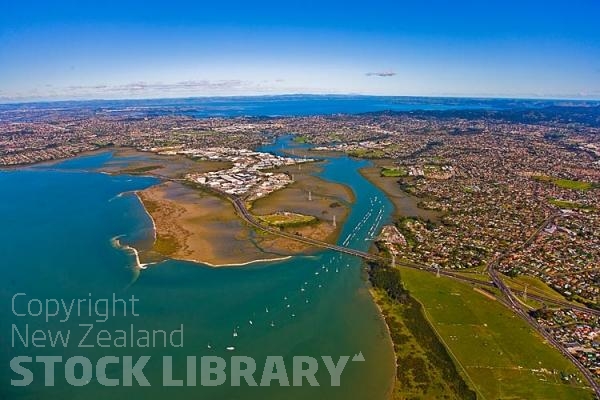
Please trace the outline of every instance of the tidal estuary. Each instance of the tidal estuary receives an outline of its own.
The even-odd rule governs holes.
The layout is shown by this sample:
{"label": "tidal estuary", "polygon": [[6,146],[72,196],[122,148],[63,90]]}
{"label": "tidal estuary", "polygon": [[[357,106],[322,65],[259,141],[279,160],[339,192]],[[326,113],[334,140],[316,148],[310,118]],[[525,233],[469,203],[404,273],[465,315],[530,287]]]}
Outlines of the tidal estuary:
{"label": "tidal estuary", "polygon": [[[134,244],[152,238],[152,223],[133,192],[159,183],[156,178],[124,175],[113,176],[94,171],[114,157],[108,153],[80,157],[49,166],[42,165],[0,172],[0,215],[2,219],[0,234],[0,265],[3,277],[0,287],[0,398],[125,399],[203,398],[208,399],[384,399],[393,384],[394,358],[386,327],[368,292],[360,259],[327,250],[308,256],[296,256],[284,261],[254,264],[242,267],[215,268],[188,262],[168,260],[139,271],[133,269],[135,255],[110,244],[116,236],[124,244]],[[365,362],[349,362],[342,375],[340,387],[331,387],[328,373],[321,362],[316,377],[321,386],[281,387],[276,384],[265,387],[231,386],[229,381],[216,387],[163,387],[162,355],[173,355],[173,377],[186,380],[186,356],[247,356],[256,359],[258,382],[267,356],[281,355],[291,370],[292,356],[332,356],[334,361],[341,357],[363,353]],[[73,387],[65,382],[63,364],[55,364],[55,386],[44,385],[44,364],[28,363],[34,379],[28,387],[13,387],[9,380],[20,377],[7,367],[14,356],[44,356],[87,356],[93,363],[102,356],[152,356],[143,371],[151,387],[105,387],[94,376],[85,386]],[[393,206],[383,193],[357,172],[369,162],[343,157],[328,158],[318,176],[351,187],[356,197],[337,244],[368,251],[381,225],[389,221]],[[56,318],[46,320],[40,316],[16,316],[11,309],[11,300],[16,293],[26,293],[21,299],[94,300],[116,297],[128,299],[135,295],[137,316],[111,313],[105,322],[97,322],[97,316],[81,315],[63,322]],[[168,332],[183,328],[183,346],[131,347],[79,347],[78,342],[88,329],[84,324],[94,324],[90,336],[100,331],[161,330]],[[14,332],[15,326],[22,335],[26,326],[31,331],[72,331],[69,345],[34,347],[30,341],[27,348]],[[289,138],[283,138],[261,150],[274,152],[291,145]],[[110,364],[106,370],[107,378],[122,378],[122,364]],[[18,307],[28,307],[25,300]]]}

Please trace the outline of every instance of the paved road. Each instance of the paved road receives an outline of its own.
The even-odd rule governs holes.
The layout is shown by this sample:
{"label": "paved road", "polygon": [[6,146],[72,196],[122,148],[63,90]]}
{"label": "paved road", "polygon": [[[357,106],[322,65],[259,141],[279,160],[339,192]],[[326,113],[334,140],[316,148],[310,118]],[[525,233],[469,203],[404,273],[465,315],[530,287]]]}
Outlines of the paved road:
{"label": "paved road", "polygon": [[[552,345],[557,349],[579,369],[595,392],[596,396],[600,398],[600,386],[596,382],[592,373],[558,341],[542,326],[524,310],[512,291],[504,282],[500,277],[496,268],[502,259],[510,253],[506,252],[499,256],[489,264],[487,271],[494,284],[503,294],[510,308],[518,315],[527,322]],[[548,217],[524,243],[512,251],[520,250],[533,242],[537,236],[558,214],[553,214]]]}
{"label": "paved road", "polygon": [[249,212],[241,198],[227,196],[234,206],[237,213],[249,224],[259,229],[273,234],[318,247],[325,248],[348,254],[354,255],[368,260],[377,261],[387,260],[386,259],[369,253],[358,250],[337,245],[324,242],[310,238],[292,234],[267,226],[261,223]]}
{"label": "paved road", "polygon": [[[600,316],[600,310],[592,309],[582,305],[579,305],[553,298],[529,292],[528,292],[527,297],[545,303],[557,305],[561,307],[568,308],[598,316]],[[475,278],[471,278],[462,274],[452,271],[441,269],[438,274],[451,278],[476,285],[492,287],[496,286],[492,280],[487,281]],[[397,265],[414,269],[417,269],[436,274],[438,269],[427,266],[411,263],[397,262]],[[513,290],[512,292],[521,295],[525,292],[522,290]]]}
{"label": "paved road", "polygon": [[[487,285],[492,284],[498,288],[504,296],[503,303],[532,326],[532,327],[576,366],[584,376],[600,399],[600,387],[596,382],[591,372],[576,358],[563,347],[560,343],[523,309],[512,291],[500,277],[496,268],[500,261],[510,253],[506,252],[495,258],[488,266],[487,272],[492,282],[486,282],[458,275],[441,269],[439,273],[450,277],[474,283]],[[389,261],[389,259],[381,257],[365,252],[300,236],[287,233],[262,224],[249,212],[241,198],[230,196],[226,196],[232,203],[237,213],[249,224],[261,230],[307,244],[357,256],[371,261]],[[529,245],[537,236],[558,214],[551,214],[523,244],[512,251],[516,251]],[[400,262],[396,264],[412,268],[438,273],[437,269],[410,262]],[[566,306],[599,315],[597,311],[582,307],[577,307],[567,303]],[[532,298],[542,299],[546,301],[557,302],[550,299],[545,299],[541,296],[528,295]]]}
{"label": "paved road", "polygon": [[[234,197],[226,196],[233,204],[239,216],[248,223],[259,229],[273,234],[318,247],[330,249],[344,253],[354,255],[368,260],[389,262],[389,259],[361,251],[320,241],[313,239],[287,233],[261,224],[247,209],[242,199]],[[600,311],[586,307],[532,293],[528,293],[528,297],[535,300],[570,308],[595,315],[600,316]],[[440,274],[451,278],[475,284],[486,286],[497,286],[492,279],[486,282],[480,279],[470,278],[452,271],[440,269]],[[397,261],[395,265],[427,271],[433,273],[438,273],[437,269],[429,266],[413,262]],[[536,231],[532,237],[538,234],[556,215],[555,213],[545,221]],[[531,238],[525,243],[531,243]],[[515,291],[521,295],[522,291]]]}

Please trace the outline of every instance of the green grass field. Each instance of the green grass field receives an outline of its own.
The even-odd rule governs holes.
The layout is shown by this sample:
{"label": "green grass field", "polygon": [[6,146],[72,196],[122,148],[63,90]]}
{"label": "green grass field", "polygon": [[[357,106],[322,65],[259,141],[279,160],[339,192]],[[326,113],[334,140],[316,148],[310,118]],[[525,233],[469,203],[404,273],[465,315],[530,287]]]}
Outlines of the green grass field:
{"label": "green grass field", "polygon": [[548,201],[553,205],[562,209],[584,210],[591,210],[594,208],[593,207],[570,201],[556,199],[552,199]]}
{"label": "green grass field", "polygon": [[293,140],[296,143],[302,143],[300,144],[308,143],[309,141],[307,137],[303,136],[295,136]]}
{"label": "green grass field", "polygon": [[[482,282],[490,282],[491,279],[487,273],[478,273],[463,271],[455,271],[456,274],[462,276],[472,279],[475,279]],[[469,271],[476,271],[474,270],[481,271],[485,268],[483,268],[479,267],[475,267],[468,270]]]}
{"label": "green grass field", "polygon": [[553,289],[547,285],[542,281],[536,277],[523,275],[518,276],[513,278],[503,277],[503,280],[512,288],[520,290],[524,290],[526,284],[529,291],[527,292],[544,296],[553,299],[563,301],[568,301],[561,294]]}
{"label": "green grass field", "polygon": [[566,179],[561,179],[548,176],[540,175],[536,175],[538,176],[533,176],[534,179],[541,182],[550,182],[559,187],[565,189],[577,190],[584,191],[589,190],[595,187],[594,183],[589,182],[572,180]]}
{"label": "green grass field", "polygon": [[315,223],[318,221],[316,217],[308,215],[304,215],[295,213],[277,213],[269,215],[259,216],[258,215],[258,219],[270,225],[280,227],[295,227]]}
{"label": "green grass field", "polygon": [[402,177],[407,176],[408,172],[407,171],[404,167],[382,167],[381,172],[381,176],[386,177]]}
{"label": "green grass field", "polygon": [[[396,355],[397,369],[396,373],[397,381],[391,399],[415,399],[426,398],[461,399],[461,393],[457,393],[457,387],[460,377],[453,362],[433,332],[427,333],[427,323],[422,317],[419,308],[419,303],[415,302],[400,303],[391,299],[384,290],[375,288],[372,293],[386,320],[394,343],[394,350]],[[429,335],[429,340],[422,340]]]}
{"label": "green grass field", "polygon": [[357,150],[352,150],[348,151],[348,155],[353,157],[371,159],[381,158],[385,157],[385,153],[383,150],[375,149],[355,149]]}
{"label": "green grass field", "polygon": [[584,191],[592,188],[593,184],[589,182],[579,181],[564,179],[555,179],[554,184],[559,187],[567,189],[580,190]]}
{"label": "green grass field", "polygon": [[[403,281],[413,297],[421,302],[431,323],[450,351],[462,371],[466,373],[481,399],[593,399],[592,391],[576,380],[582,379],[574,366],[557,351],[544,342],[543,338],[502,304],[474,290],[472,286],[444,277],[437,278],[429,273],[405,268],[401,268]],[[561,378],[561,373],[574,375],[569,382],[564,382]]]}

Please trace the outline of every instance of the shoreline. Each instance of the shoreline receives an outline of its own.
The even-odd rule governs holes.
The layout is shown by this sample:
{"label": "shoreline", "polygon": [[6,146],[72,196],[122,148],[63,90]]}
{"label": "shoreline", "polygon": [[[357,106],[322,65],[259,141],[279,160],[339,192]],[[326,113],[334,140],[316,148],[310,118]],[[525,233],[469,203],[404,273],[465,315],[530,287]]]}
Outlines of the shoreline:
{"label": "shoreline", "polygon": [[381,306],[377,300],[375,288],[372,285],[370,279],[367,280],[368,288],[368,292],[371,298],[373,303],[378,311],[378,314],[385,327],[387,335],[388,343],[391,347],[393,356],[394,371],[391,385],[388,394],[388,399],[394,399],[394,394],[398,380],[397,374],[397,370],[399,366],[398,361],[398,355],[395,350],[395,344],[392,337],[392,332],[390,327],[387,321],[386,316]]}
{"label": "shoreline", "polygon": [[155,220],[145,206],[142,199],[139,194],[139,190],[138,190],[131,192],[134,194],[138,201],[140,205],[143,209],[145,213],[149,218],[152,224],[153,239],[153,243],[156,241],[157,237],[157,228]]}
{"label": "shoreline", "polygon": [[[299,254],[289,255],[272,258],[258,258],[241,262],[216,262],[204,261],[195,257],[182,257],[162,255],[160,260],[146,263],[141,262],[148,250],[139,250],[133,246],[121,242],[122,235],[111,238],[111,242],[115,248],[123,251],[133,258],[131,267],[135,274],[138,274],[152,265],[161,263],[169,260],[173,260],[191,263],[201,267],[215,268],[242,267],[257,264],[282,262],[297,256],[310,256],[311,251],[303,251]],[[390,327],[387,321],[383,310],[376,300],[373,290],[369,281],[368,291],[372,302],[376,308],[376,314],[385,326],[385,340],[388,344],[393,358],[393,370],[386,396],[391,399],[394,393],[394,389],[397,383],[396,371],[398,367],[398,362]],[[167,180],[150,172],[139,176],[157,178],[158,182],[145,189],[122,192],[109,201],[131,194],[135,196],[144,213],[149,217],[151,224],[153,243],[157,241],[158,233],[157,222],[146,206],[140,192],[164,184]],[[36,165],[46,165],[50,167],[55,164],[79,157],[91,156],[104,153],[116,153],[120,150],[137,150],[125,147],[114,147],[110,148],[103,148],[82,152],[62,159],[50,160],[15,166],[10,166],[6,169],[26,168]],[[344,195],[339,196],[347,200],[341,200],[349,210],[355,202],[357,194],[351,186],[344,185]],[[332,233],[334,243],[338,240],[349,212],[348,210],[346,217],[338,221],[338,225]],[[383,192],[386,197],[390,197],[386,191],[366,176],[361,168],[357,171],[368,181]],[[126,175],[133,175],[117,171],[100,170],[99,173],[113,176]],[[327,184],[338,184],[338,182],[316,176]],[[322,195],[327,199],[332,201],[336,200],[336,196]],[[311,172],[309,176],[315,176]],[[396,211],[396,205],[392,202]],[[322,167],[317,164],[316,168]]]}
{"label": "shoreline", "polygon": [[255,243],[252,231],[234,211],[234,207],[228,202],[217,196],[197,193],[198,191],[175,182],[167,181],[135,193],[140,205],[152,221],[153,237],[153,244],[141,254],[142,258],[185,261],[212,267],[230,267],[286,260],[294,255],[287,252],[272,252]]}
{"label": "shoreline", "polygon": [[[273,258],[259,258],[241,262],[229,262],[217,263],[203,260],[192,257],[182,257],[162,255],[163,259],[155,262],[143,263],[140,258],[144,256],[145,250],[140,251],[134,247],[123,243],[119,240],[121,236],[110,239],[115,248],[122,250],[133,256],[133,262],[132,269],[138,273],[146,269],[151,265],[160,263],[169,260],[175,260],[212,268],[228,268],[241,267],[263,263],[273,263],[285,261],[297,256],[303,256],[306,254],[290,255]],[[393,371],[387,392],[388,399],[393,397],[398,378],[396,372],[398,365],[398,359],[390,327],[383,309],[377,301],[374,290],[369,281],[367,290],[380,320],[385,328],[386,341],[389,346],[393,359]],[[119,193],[116,198],[131,194],[135,196],[139,204],[151,222],[153,244],[158,238],[157,222],[147,208],[140,194],[141,189]],[[112,148],[108,149],[99,149],[88,151],[63,159],[44,161],[37,163],[15,166],[17,168],[46,164],[51,165],[68,159],[85,156],[89,156],[106,152],[114,153],[120,149],[129,149],[127,148]],[[350,207],[355,203],[357,195],[353,188],[344,185],[344,191],[347,197],[346,206]],[[386,197],[390,198],[389,193],[367,176],[361,168],[357,171],[368,181],[383,192]],[[158,177],[151,173],[142,175],[159,179],[158,183],[142,190],[150,189],[166,182],[164,178]],[[341,233],[344,221],[341,222],[333,232],[336,242]],[[119,171],[98,171],[108,175],[128,175],[119,173]],[[318,177],[327,183],[337,184],[337,182]],[[394,212],[398,212],[397,205],[393,202]],[[333,201],[335,197],[323,196]]]}
{"label": "shoreline", "polygon": [[[133,192],[152,222],[153,236],[153,245],[142,252],[142,259],[146,256],[186,261],[217,267],[224,266],[241,266],[255,263],[280,261],[296,255],[309,255],[314,248],[278,236],[256,233],[254,228],[246,224],[227,199],[217,193],[150,173],[144,174],[158,179],[160,183]],[[253,214],[258,217],[278,212],[291,212],[315,216],[318,220],[318,224],[285,228],[291,232],[335,243],[338,239],[351,206],[355,201],[356,195],[351,187],[316,176],[322,167],[318,165],[310,165],[300,174],[288,166],[281,169],[296,174],[297,179],[290,185],[252,202],[251,207]],[[305,202],[305,196],[311,190],[315,199],[311,202]],[[329,226],[333,220],[337,220],[337,225]]]}
{"label": "shoreline", "polygon": [[[16,164],[6,165],[0,165],[0,171],[6,170],[7,171],[14,169],[19,169],[26,168],[39,165],[47,164],[50,166],[54,164],[79,157],[96,155],[97,153],[106,152],[110,152],[110,148],[99,148],[91,150],[86,150],[73,154],[64,157],[52,159],[35,161],[33,162]],[[118,148],[117,146],[112,148]]]}
{"label": "shoreline", "polygon": [[205,265],[212,268],[231,267],[240,267],[260,263],[265,263],[283,261],[289,259],[295,256],[289,255],[291,256],[285,256],[276,258],[268,259],[257,259],[245,262],[239,263],[214,264],[209,262],[199,261],[201,260],[178,258],[168,258],[174,260],[185,262],[190,262],[192,263]]}
{"label": "shoreline", "polygon": [[[405,287],[398,269],[379,264],[369,266],[369,292],[387,326],[396,365],[392,399],[414,396],[430,398],[434,395],[438,398],[442,394],[450,395],[454,398],[463,398],[476,399],[478,391],[470,377],[462,367],[427,315],[424,306]],[[423,367],[415,367],[419,364],[410,363],[406,365],[407,370],[402,372],[397,368],[414,358],[420,359]],[[420,387],[415,384],[420,378],[432,382],[432,386]],[[386,283],[380,279],[387,270],[389,280],[396,281],[397,285]],[[400,338],[398,342],[394,342],[394,337]],[[376,278],[377,286],[371,282]]]}
{"label": "shoreline", "polygon": [[[174,260],[204,265],[214,268],[227,267],[234,267],[243,266],[260,263],[265,263],[282,261],[290,259],[295,256],[289,255],[280,257],[272,258],[256,259],[244,262],[235,263],[213,263],[206,261],[199,260],[191,258],[175,257],[171,257],[165,256],[165,261],[170,260]],[[140,256],[144,251],[139,251],[136,247],[121,243],[120,238],[124,235],[120,235],[111,239],[111,243],[113,243],[114,247],[120,249],[133,253],[136,263],[135,268],[140,269],[145,269],[150,265],[156,264],[163,261],[146,263],[142,263]],[[138,200],[140,205],[148,216],[152,224],[153,239],[155,242],[157,235],[156,224],[154,219],[150,213],[146,208],[142,200],[137,191],[121,192],[119,195],[133,194]]]}
{"label": "shoreline", "polygon": [[[392,204],[394,210],[391,216],[392,218],[405,217],[417,217],[438,222],[444,213],[440,211],[424,209],[419,206],[420,198],[404,191],[400,187],[398,183],[398,179],[378,176],[378,177],[372,176],[373,172],[368,169],[380,169],[381,167],[373,161],[371,166],[360,168],[358,170],[362,177],[383,192],[383,193]],[[386,179],[388,181],[393,181],[394,186],[392,186],[397,192],[392,190],[383,183]],[[405,198],[408,204],[400,204]]]}

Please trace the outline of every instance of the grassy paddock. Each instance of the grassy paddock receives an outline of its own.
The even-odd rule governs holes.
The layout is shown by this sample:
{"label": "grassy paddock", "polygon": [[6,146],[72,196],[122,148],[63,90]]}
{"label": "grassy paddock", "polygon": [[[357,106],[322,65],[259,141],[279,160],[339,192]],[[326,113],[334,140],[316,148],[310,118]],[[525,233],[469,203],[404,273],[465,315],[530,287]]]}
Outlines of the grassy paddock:
{"label": "grassy paddock", "polygon": [[258,215],[258,219],[270,225],[278,227],[295,227],[313,224],[318,222],[317,218],[313,216],[300,214],[296,213],[277,213],[269,215],[259,216]]}
{"label": "grassy paddock", "polygon": [[552,199],[548,201],[553,205],[561,209],[585,210],[593,210],[593,207],[581,204],[576,202],[556,199]]}
{"label": "grassy paddock", "polygon": [[293,140],[296,143],[304,144],[305,143],[309,143],[309,138],[305,136],[295,136]]}
{"label": "grassy paddock", "polygon": [[[544,342],[543,338],[499,302],[491,299],[474,290],[472,286],[444,277],[437,278],[429,273],[410,269],[401,268],[404,283],[413,296],[422,304],[431,323],[461,367],[476,386],[481,398],[489,399],[508,398],[544,399],[552,398],[569,399],[592,399],[592,392],[581,383],[575,382],[582,379],[575,367],[557,351]],[[574,376],[569,383],[561,380],[561,373]]]}
{"label": "grassy paddock", "polygon": [[402,177],[407,176],[408,173],[405,167],[382,167],[380,174],[384,177]]}
{"label": "grassy paddock", "polygon": [[558,187],[565,189],[577,190],[584,191],[589,190],[595,187],[594,183],[589,182],[566,179],[556,178],[548,176],[542,175],[533,176],[534,179],[541,182],[548,182],[553,184]]}
{"label": "grassy paddock", "polygon": [[504,281],[512,288],[520,290],[524,290],[526,284],[529,292],[530,293],[537,294],[553,299],[561,301],[566,301],[567,299],[558,292],[546,284],[541,280],[536,277],[532,276],[523,275],[519,275],[513,278],[503,277]]}
{"label": "grassy paddock", "polygon": [[385,158],[385,153],[383,150],[375,149],[358,149],[354,150],[351,150],[347,152],[348,155],[353,157],[371,159]]}
{"label": "grassy paddock", "polygon": [[399,399],[441,398],[446,399],[476,399],[476,394],[465,381],[463,376],[458,370],[451,356],[425,317],[421,304],[411,297],[402,284],[399,270],[377,263],[370,263],[368,272],[372,287],[371,291],[385,318],[393,341],[396,358],[396,382],[392,398]]}

